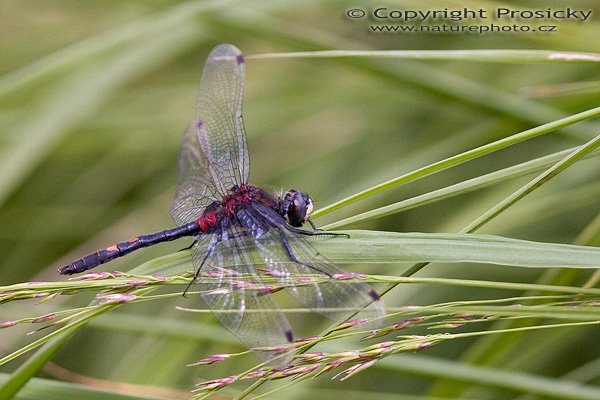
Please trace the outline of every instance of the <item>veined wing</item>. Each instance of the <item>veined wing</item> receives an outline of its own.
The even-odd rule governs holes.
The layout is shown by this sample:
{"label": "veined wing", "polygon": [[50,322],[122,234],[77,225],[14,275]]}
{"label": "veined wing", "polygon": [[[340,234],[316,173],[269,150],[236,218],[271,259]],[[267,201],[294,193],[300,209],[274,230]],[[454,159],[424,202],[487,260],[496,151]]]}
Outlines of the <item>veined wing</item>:
{"label": "veined wing", "polygon": [[243,56],[235,46],[224,44],[213,49],[208,57],[201,77],[197,102],[197,114],[195,122],[185,131],[182,141],[178,164],[178,183],[171,209],[172,218],[177,225],[182,225],[199,217],[208,205],[215,201],[220,201],[231,187],[247,182],[249,171],[249,164],[245,133],[242,118],[242,104],[244,69]]}
{"label": "veined wing", "polygon": [[334,321],[341,321],[348,318],[360,319],[364,318],[374,320],[373,325],[378,325],[386,314],[384,304],[377,293],[367,283],[347,280],[353,276],[345,272],[323,256],[301,235],[285,228],[285,222],[282,217],[273,210],[261,204],[255,203],[248,214],[248,218],[255,218],[254,225],[264,224],[263,220],[269,221],[272,226],[268,232],[255,238],[254,242],[261,252],[263,261],[269,272],[280,279],[280,283],[290,288],[291,294],[303,305]]}
{"label": "veined wing", "polygon": [[197,218],[202,214],[206,207],[214,201],[218,201],[222,200],[222,195],[217,188],[213,179],[209,172],[209,164],[199,144],[197,132],[194,125],[190,125],[185,132],[181,144],[178,162],[178,183],[173,201],[170,210],[172,218],[177,225],[182,225]]}
{"label": "veined wing", "polygon": [[200,144],[208,162],[209,171],[219,191],[224,195],[232,186],[247,183],[249,174],[249,159],[246,140],[246,136],[242,118],[243,85],[245,67],[243,55],[238,48],[229,44],[223,44],[214,48],[209,55],[204,67],[200,83],[197,104],[196,127]]}
{"label": "veined wing", "polygon": [[[305,238],[296,233],[272,229],[264,236],[256,239],[256,245],[262,252],[267,270],[270,274],[279,278],[280,284],[286,286],[299,303],[331,320],[340,322],[348,318],[357,319],[368,319],[374,322],[368,323],[369,327],[381,325],[381,320],[385,315],[385,306],[377,293],[367,283],[351,280],[353,275],[345,272],[316,251]],[[281,240],[286,240],[291,247],[295,256],[301,263],[291,260]]]}

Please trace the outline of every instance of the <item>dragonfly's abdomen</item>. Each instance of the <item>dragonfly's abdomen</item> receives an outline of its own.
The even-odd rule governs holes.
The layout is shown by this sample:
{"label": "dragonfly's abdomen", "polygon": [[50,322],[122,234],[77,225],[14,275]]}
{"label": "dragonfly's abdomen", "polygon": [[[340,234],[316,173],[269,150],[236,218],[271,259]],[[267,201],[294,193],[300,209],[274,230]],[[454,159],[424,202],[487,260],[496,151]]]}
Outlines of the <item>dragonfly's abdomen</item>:
{"label": "dragonfly's abdomen", "polygon": [[72,263],[58,269],[59,273],[65,275],[80,273],[110,261],[114,259],[128,254],[136,250],[166,241],[170,241],[187,236],[192,236],[198,234],[201,230],[198,220],[186,224],[172,229],[151,234],[138,236],[92,253],[72,262]]}

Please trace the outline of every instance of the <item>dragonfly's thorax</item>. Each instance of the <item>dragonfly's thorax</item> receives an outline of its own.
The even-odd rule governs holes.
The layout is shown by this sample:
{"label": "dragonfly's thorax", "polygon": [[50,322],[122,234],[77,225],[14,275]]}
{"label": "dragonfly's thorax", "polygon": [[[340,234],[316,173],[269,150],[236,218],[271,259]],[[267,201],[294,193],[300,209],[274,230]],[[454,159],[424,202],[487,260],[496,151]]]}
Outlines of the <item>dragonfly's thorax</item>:
{"label": "dragonfly's thorax", "polygon": [[260,203],[279,212],[280,208],[280,202],[263,190],[254,186],[246,184],[232,187],[223,198],[222,201],[215,201],[207,207],[202,215],[196,220],[201,231],[206,233],[214,231],[224,218],[230,219],[235,217],[241,209],[246,207],[251,203]]}
{"label": "dragonfly's thorax", "polygon": [[224,198],[222,204],[224,215],[229,216],[234,215],[243,207],[252,202],[258,202],[271,208],[276,208],[277,202],[273,197],[263,190],[255,186],[246,184],[241,184],[239,187],[237,186],[232,187]]}

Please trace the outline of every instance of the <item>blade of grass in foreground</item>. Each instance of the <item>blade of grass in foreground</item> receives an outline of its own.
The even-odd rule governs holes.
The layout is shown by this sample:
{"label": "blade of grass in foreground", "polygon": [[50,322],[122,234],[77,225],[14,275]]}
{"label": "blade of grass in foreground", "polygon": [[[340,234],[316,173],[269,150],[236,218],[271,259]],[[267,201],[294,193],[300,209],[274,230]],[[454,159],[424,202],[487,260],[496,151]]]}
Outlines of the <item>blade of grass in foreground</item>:
{"label": "blade of grass in foreground", "polygon": [[[491,235],[455,233],[405,233],[358,230],[348,230],[349,238],[336,238],[324,240],[311,240],[311,244],[321,253],[333,262],[341,264],[354,263],[379,263],[383,264],[412,263],[425,261],[443,263],[479,263],[534,268],[565,268],[594,269],[600,267],[600,248],[596,247],[537,242]],[[153,259],[129,271],[130,274],[175,276],[193,270],[190,250],[183,250],[178,252]],[[77,281],[71,282],[46,282],[43,291],[60,291],[76,289]],[[81,281],[81,288],[99,289],[105,284],[101,280]],[[10,286],[0,287],[0,291],[15,290],[31,290],[33,285],[23,283]]]}

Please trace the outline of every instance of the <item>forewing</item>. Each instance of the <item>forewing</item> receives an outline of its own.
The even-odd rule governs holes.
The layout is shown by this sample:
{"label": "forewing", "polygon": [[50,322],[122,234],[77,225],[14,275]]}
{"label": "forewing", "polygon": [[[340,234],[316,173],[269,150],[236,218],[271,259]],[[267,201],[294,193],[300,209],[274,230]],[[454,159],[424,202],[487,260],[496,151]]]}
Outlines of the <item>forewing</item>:
{"label": "forewing", "polygon": [[185,132],[182,141],[178,165],[178,184],[171,209],[172,218],[177,225],[189,222],[199,217],[208,205],[215,201],[220,201],[234,185],[248,182],[249,163],[246,139],[242,118],[242,107],[244,68],[243,56],[235,46],[224,44],[214,48],[209,55],[205,64],[200,82],[197,106],[196,120]]}
{"label": "forewing", "polygon": [[[248,241],[235,229],[230,229],[229,240],[217,241],[204,264],[199,279],[203,299],[223,326],[236,336],[243,343],[265,361],[277,356],[276,365],[290,361],[291,355],[280,354],[282,349],[258,350],[258,348],[286,345],[292,341],[292,331],[289,323],[272,298],[271,286],[265,285],[261,277],[257,272],[256,265],[262,262],[253,258],[253,251],[243,251]],[[200,267],[205,257],[204,248],[193,253],[193,262],[196,268]]]}
{"label": "forewing", "polygon": [[209,172],[208,162],[200,146],[196,129],[194,125],[190,125],[184,133],[180,149],[178,164],[178,183],[170,211],[172,218],[177,225],[182,225],[199,217],[210,203],[221,200],[222,196],[218,191],[212,177]]}
{"label": "forewing", "polygon": [[239,49],[229,44],[223,44],[214,48],[209,55],[204,67],[200,83],[197,104],[196,127],[200,144],[208,162],[209,171],[220,192],[224,194],[233,186],[248,182],[249,162],[246,138],[242,117],[243,82],[245,69],[243,56]]}

